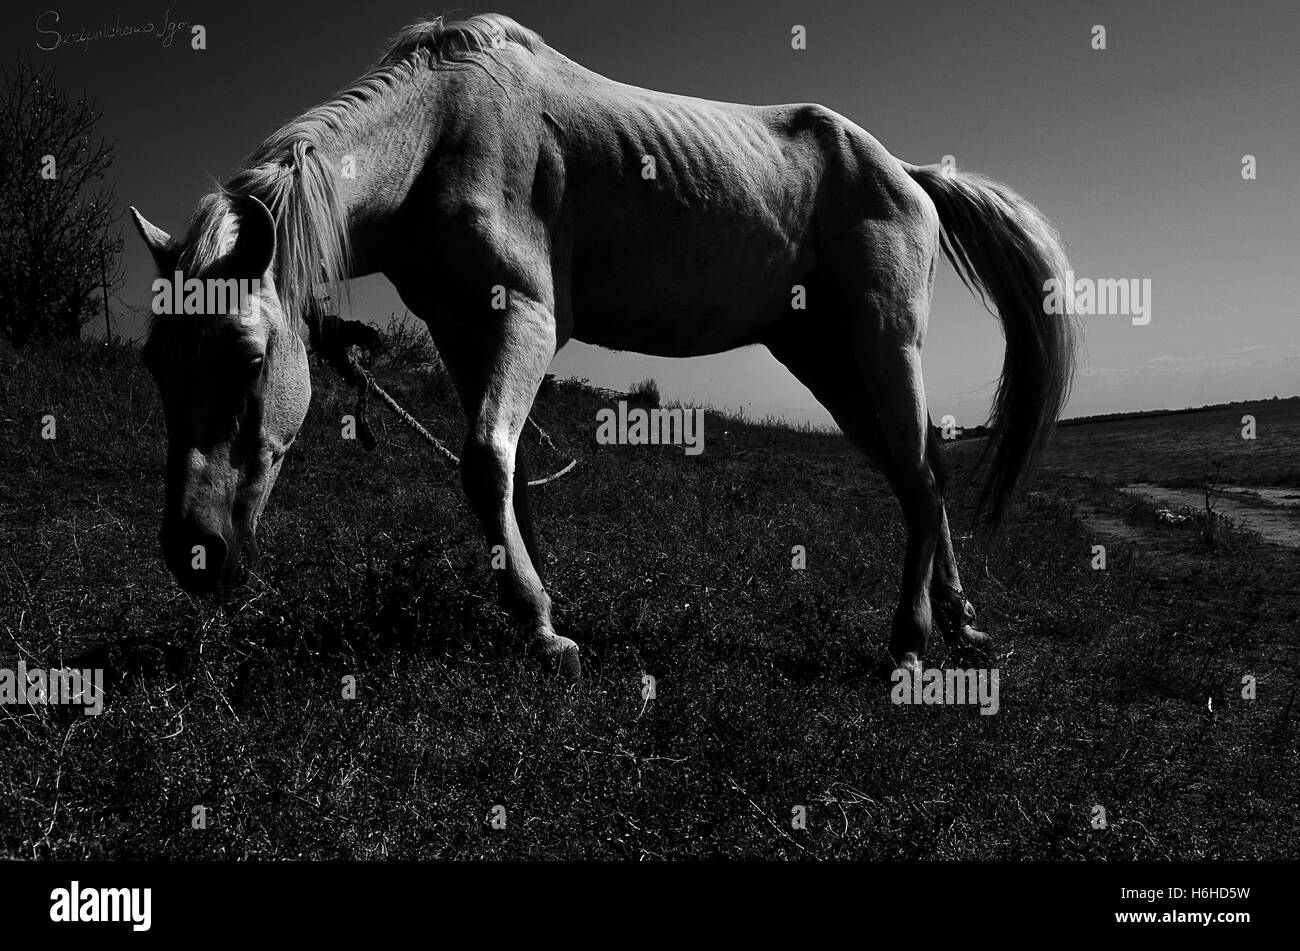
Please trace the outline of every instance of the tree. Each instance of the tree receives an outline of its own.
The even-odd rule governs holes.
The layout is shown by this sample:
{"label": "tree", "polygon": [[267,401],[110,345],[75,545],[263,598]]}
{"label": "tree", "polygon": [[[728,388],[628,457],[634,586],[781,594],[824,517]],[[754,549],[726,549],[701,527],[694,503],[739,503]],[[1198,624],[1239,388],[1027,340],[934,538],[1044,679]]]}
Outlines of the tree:
{"label": "tree", "polygon": [[34,69],[21,59],[13,69],[3,70],[3,90],[0,94],[0,332],[19,348],[31,339],[78,336],[83,325],[97,313],[104,282],[109,293],[123,282],[120,259],[123,243],[120,232],[108,234],[119,218],[115,191],[102,185],[114,158],[114,147],[95,134],[102,113],[83,95],[75,100],[56,87],[53,69]]}

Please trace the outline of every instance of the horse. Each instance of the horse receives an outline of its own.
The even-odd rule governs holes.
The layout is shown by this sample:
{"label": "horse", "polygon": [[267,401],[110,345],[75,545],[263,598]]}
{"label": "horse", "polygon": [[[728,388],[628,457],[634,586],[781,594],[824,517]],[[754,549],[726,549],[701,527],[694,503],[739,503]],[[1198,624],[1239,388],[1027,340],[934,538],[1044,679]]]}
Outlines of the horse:
{"label": "horse", "polygon": [[381,272],[430,330],[469,420],[460,468],[463,491],[506,568],[497,571],[501,600],[542,661],[571,679],[582,672],[577,643],[556,632],[539,560],[519,439],[544,373],[568,340],[655,355],[684,358],[762,344],[814,394],[846,436],[883,474],[899,502],[907,535],[899,597],[887,642],[893,669],[916,670],[935,627],[951,646],[981,648],[989,642],[962,590],[945,508],[943,452],[927,410],[921,356],[940,252],[1001,322],[1007,349],[993,405],[977,519],[996,530],[1022,481],[1039,458],[1070,389],[1075,345],[1070,321],[1045,309],[1043,290],[1069,270],[1061,240],[1044,215],[1010,188],[975,173],[900,161],[858,125],[819,104],[742,105],[674,95],[622,84],[579,66],[509,17],[488,13],[453,22],[441,18],[405,27],[366,75],[269,136],[232,177],[201,201],[183,237],[174,239],[131,208],[136,226],[164,277],[255,280],[254,290],[217,312],[154,318],[143,353],[164,407],[168,441],[161,539],[164,558],[182,589],[199,594],[226,586],[243,553],[255,553],[258,520],[307,410],[311,387],[301,322],[313,292]]}

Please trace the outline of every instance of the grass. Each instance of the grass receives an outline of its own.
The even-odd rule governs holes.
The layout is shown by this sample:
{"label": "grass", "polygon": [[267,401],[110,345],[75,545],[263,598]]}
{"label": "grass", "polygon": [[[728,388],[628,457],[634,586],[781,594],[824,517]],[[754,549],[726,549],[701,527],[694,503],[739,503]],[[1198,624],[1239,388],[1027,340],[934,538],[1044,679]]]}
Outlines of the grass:
{"label": "grass", "polygon": [[[26,858],[1034,858],[1067,859],[1295,857],[1300,797],[1296,556],[1242,534],[1207,552],[1189,527],[1148,526],[1150,545],[1110,542],[1108,570],[1095,572],[1081,503],[1118,511],[1129,465],[1142,465],[1147,431],[1077,446],[1067,433],[1001,541],[982,549],[970,537],[970,445],[954,445],[950,509],[965,586],[998,644],[987,664],[1001,669],[1001,712],[983,717],[972,707],[898,707],[868,671],[884,646],[904,541],[895,500],[839,436],[706,414],[706,452],[694,458],[673,447],[596,445],[594,414],[610,398],[570,384],[546,387],[536,414],[562,452],[544,451],[526,434],[535,475],[579,458],[576,472],[534,492],[548,582],[562,631],[583,644],[586,680],[572,689],[535,670],[497,604],[486,553],[455,478],[410,433],[374,407],[379,447],[372,455],[339,436],[353,394],[319,371],[312,410],[265,515],[259,571],[222,605],[192,600],[175,589],[156,555],[164,440],[154,388],[132,352],[89,345],[0,354],[0,666],[79,663],[106,667],[108,700],[99,718],[47,707],[0,706],[0,856]],[[380,373],[432,430],[456,446],[465,430],[454,400],[440,384],[390,369]],[[1243,675],[1258,677],[1258,699],[1240,699]],[[807,546],[807,569],[791,570],[791,546]],[[1162,437],[1159,465],[1177,456],[1175,437]],[[44,415],[56,417],[57,440],[39,438]],[[795,805],[807,807],[807,829],[790,828]],[[642,698],[644,675],[656,677],[656,700]],[[1094,805],[1106,807],[1107,828],[1092,828]],[[342,699],[345,676],[356,677],[356,700]],[[195,806],[206,808],[206,829],[192,828]],[[928,661],[949,663],[939,643]]]}
{"label": "grass", "polygon": [[[1154,482],[1172,486],[1200,486],[1218,462],[1220,479],[1231,484],[1265,486],[1300,486],[1300,459],[1295,451],[1300,445],[1300,397],[1218,406],[1195,412],[1153,417],[1109,420],[1061,426],[1052,464],[1080,473],[1096,473],[1110,483]],[[1242,438],[1244,416],[1255,417],[1255,439]]]}

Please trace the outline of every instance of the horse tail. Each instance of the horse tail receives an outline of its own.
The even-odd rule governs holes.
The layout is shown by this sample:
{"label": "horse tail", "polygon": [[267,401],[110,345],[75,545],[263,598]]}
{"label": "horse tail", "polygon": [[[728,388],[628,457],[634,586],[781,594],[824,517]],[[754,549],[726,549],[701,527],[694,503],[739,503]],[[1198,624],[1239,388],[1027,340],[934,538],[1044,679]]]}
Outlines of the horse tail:
{"label": "horse tail", "polygon": [[1004,362],[989,424],[992,432],[980,458],[981,469],[989,462],[976,513],[987,518],[988,527],[996,530],[1005,516],[1018,484],[1031,472],[1040,457],[1068,395],[1075,366],[1075,328],[1066,314],[1048,314],[1043,303],[1054,279],[1065,292],[1068,260],[1060,237],[1042,213],[1008,187],[983,176],[936,166],[909,166],[903,166],[934,203],[941,223],[941,248],[965,284],[1000,319],[1006,343]]}

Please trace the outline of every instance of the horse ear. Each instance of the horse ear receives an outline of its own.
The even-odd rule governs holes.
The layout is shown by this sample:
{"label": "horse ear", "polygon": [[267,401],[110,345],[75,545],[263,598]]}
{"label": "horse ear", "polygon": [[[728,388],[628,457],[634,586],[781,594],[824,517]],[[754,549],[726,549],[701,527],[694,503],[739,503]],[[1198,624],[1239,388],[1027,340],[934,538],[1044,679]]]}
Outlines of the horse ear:
{"label": "horse ear", "polygon": [[175,262],[175,255],[171,235],[151,223],[141,215],[132,205],[129,209],[136,227],[161,272],[168,273],[172,270]]}
{"label": "horse ear", "polygon": [[274,260],[276,248],[275,222],[269,210],[260,200],[252,196],[242,196],[237,203],[239,218],[239,232],[229,258],[232,274],[260,277],[270,270]]}

